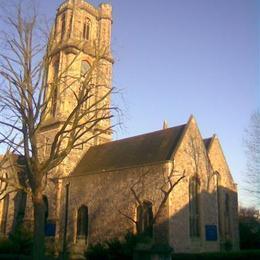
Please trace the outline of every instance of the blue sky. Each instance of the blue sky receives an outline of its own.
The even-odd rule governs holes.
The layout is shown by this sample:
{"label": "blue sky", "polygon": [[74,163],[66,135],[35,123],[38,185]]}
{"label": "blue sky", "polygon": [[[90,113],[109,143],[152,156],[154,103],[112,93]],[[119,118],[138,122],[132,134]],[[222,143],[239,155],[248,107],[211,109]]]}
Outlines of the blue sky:
{"label": "blue sky", "polygon": [[[243,189],[243,182],[246,178],[245,171],[245,157],[242,139],[244,135],[244,131],[249,122],[250,113],[259,105],[260,96],[259,79],[259,1],[255,0],[154,0],[115,0],[107,2],[112,2],[114,19],[113,28],[112,45],[115,62],[113,80],[113,85],[122,90],[124,101],[122,107],[125,112],[123,129],[118,130],[114,138],[121,138],[161,129],[164,118],[168,121],[170,126],[186,123],[191,113],[195,116],[203,136],[208,137],[215,133],[219,136],[225,154],[235,180],[239,185],[239,199],[245,203],[250,201]],[[57,0],[38,1],[48,17],[54,17],[56,9],[61,2]],[[102,1],[90,0],[91,4],[98,5]]]}
{"label": "blue sky", "polygon": [[124,88],[127,111],[125,123],[126,129],[117,136],[128,136],[160,129],[165,118],[171,126],[186,122],[190,114],[194,114],[196,118],[203,136],[207,137],[216,132],[219,137],[228,162],[235,180],[239,185],[239,199],[245,203],[250,203],[248,196],[243,190],[245,177],[245,157],[242,139],[251,113],[259,103],[260,98],[259,87],[259,6],[255,0],[177,0],[166,0],[162,1],[148,0],[136,1],[138,0],[124,1],[112,1],[114,10],[113,47],[116,63],[114,67],[114,84],[120,88]]}

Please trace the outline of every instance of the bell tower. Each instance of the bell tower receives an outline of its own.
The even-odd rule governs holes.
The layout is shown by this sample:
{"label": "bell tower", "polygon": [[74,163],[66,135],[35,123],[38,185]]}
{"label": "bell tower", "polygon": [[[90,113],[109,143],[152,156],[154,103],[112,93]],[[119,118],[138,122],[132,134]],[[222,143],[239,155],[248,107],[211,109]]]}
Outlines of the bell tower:
{"label": "bell tower", "polygon": [[[112,68],[113,60],[111,52],[111,40],[112,8],[110,4],[100,4],[97,8],[83,0],[67,0],[58,7],[55,21],[48,45],[50,55],[46,73],[46,79],[47,89],[45,95],[45,99],[51,99],[44,115],[44,121],[39,134],[40,141],[45,152],[47,148],[51,143],[55,134],[60,128],[65,119],[68,117],[74,107],[76,101],[74,95],[77,90],[80,86],[80,83],[88,73],[89,70],[93,70],[91,81],[91,97],[87,102],[89,107],[93,106],[110,107],[110,95],[112,84]],[[95,145],[111,141],[112,135],[110,127],[111,123],[109,117],[100,121],[88,134],[95,136],[87,146],[72,150],[70,156],[80,158],[90,145]],[[98,66],[95,66],[98,55],[102,56],[101,61]],[[74,165],[79,160],[70,158]],[[102,102],[97,101],[102,99]]]}

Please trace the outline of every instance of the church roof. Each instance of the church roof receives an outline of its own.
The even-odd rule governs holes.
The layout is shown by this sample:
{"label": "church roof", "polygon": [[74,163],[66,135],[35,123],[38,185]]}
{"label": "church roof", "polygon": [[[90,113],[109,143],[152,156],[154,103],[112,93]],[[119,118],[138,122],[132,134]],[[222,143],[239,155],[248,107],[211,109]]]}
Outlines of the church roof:
{"label": "church roof", "polygon": [[126,167],[135,166],[165,161],[170,159],[180,139],[185,128],[185,125],[181,125],[175,127],[169,128],[154,132],[119,140],[92,147],[88,150],[74,170],[72,175],[75,176],[85,174],[91,172],[99,172],[109,170],[113,170]]}

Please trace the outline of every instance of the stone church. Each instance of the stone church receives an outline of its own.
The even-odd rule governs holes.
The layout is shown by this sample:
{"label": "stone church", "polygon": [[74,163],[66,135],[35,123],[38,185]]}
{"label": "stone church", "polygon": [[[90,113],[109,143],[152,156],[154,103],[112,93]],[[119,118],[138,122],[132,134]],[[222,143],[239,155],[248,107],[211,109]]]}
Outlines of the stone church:
{"label": "stone church", "polygon": [[[70,252],[84,252],[89,245],[115,238],[123,238],[127,232],[136,233],[145,233],[156,243],[164,243],[173,248],[175,252],[203,252],[224,250],[228,244],[233,250],[239,250],[237,189],[224,156],[219,139],[216,135],[206,138],[202,137],[195,119],[192,115],[185,124],[172,127],[166,125],[160,130],[124,139],[113,141],[110,129],[111,124],[110,119],[104,120],[99,126],[102,130],[102,134],[88,133],[93,136],[88,144],[73,150],[57,169],[58,177],[49,179],[45,197],[47,210],[46,217],[46,241],[60,249],[64,239]],[[52,38],[62,44],[53,54],[53,61],[48,70],[48,82],[52,81],[54,75],[69,64],[70,73],[79,74],[88,70],[94,60],[96,43],[106,46],[108,53],[103,59],[102,73],[105,77],[96,77],[95,84],[104,86],[95,90],[95,96],[101,96],[112,86],[112,72],[113,58],[111,52],[112,7],[108,4],[102,4],[97,8],[83,0],[67,0],[58,7]],[[0,203],[0,233],[4,236],[11,232],[19,214],[17,206],[22,204],[26,209],[23,215],[23,222],[29,226],[33,219],[33,215],[29,197],[16,193],[7,195]],[[46,153],[54,135],[59,129],[62,118],[67,117],[71,107],[72,98],[61,93],[53,93],[57,100],[48,114],[39,136],[43,147],[42,154]],[[80,42],[84,42],[84,48],[79,48]],[[110,102],[110,97],[107,97],[104,102]]]}

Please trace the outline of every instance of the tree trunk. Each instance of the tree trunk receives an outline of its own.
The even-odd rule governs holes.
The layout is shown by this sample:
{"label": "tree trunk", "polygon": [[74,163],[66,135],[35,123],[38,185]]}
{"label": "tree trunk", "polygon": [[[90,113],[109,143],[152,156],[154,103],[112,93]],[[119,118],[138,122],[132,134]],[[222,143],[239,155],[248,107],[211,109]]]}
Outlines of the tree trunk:
{"label": "tree trunk", "polygon": [[36,260],[40,260],[44,259],[44,254],[45,248],[44,244],[45,240],[44,230],[45,224],[45,206],[42,194],[41,192],[37,192],[39,193],[33,195],[34,215],[34,233],[33,254],[33,259]]}

